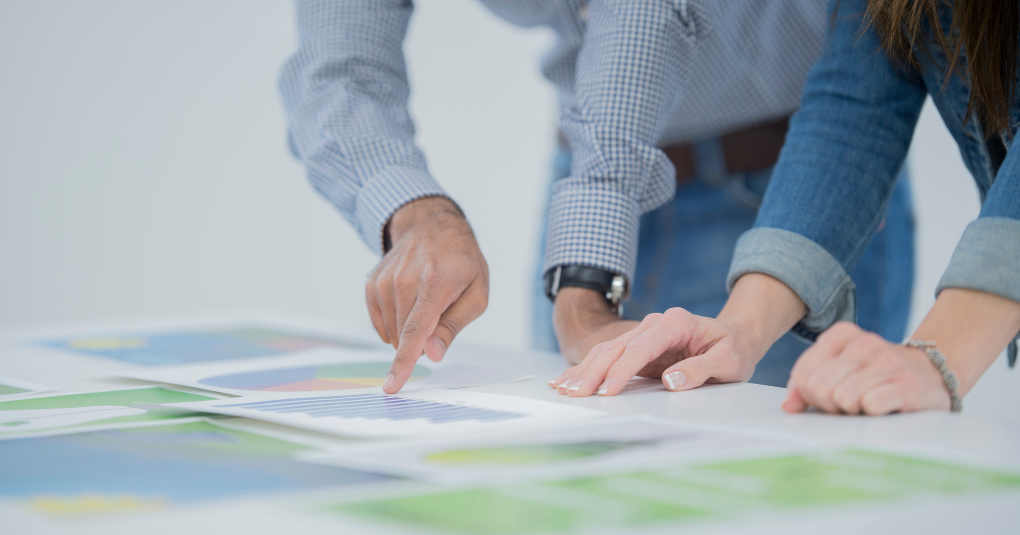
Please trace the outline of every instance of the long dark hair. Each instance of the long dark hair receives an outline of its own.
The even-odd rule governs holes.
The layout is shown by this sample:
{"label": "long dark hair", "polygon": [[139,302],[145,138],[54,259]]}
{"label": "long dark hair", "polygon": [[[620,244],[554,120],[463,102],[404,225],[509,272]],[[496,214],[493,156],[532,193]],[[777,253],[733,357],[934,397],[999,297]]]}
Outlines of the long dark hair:
{"label": "long dark hair", "polygon": [[[892,57],[918,68],[917,52],[927,53],[922,27],[925,20],[932,30],[933,40],[948,58],[946,73],[947,78],[959,70],[961,54],[965,57],[966,71],[971,89],[966,117],[976,110],[981,119],[987,134],[1010,132],[1009,111],[1013,100],[1018,59],[1018,34],[1020,30],[1020,2],[1016,0],[954,0],[951,4],[945,0],[867,0],[866,23],[873,25],[881,40],[884,49]],[[948,36],[939,23],[938,11],[940,6],[952,9],[952,22]]]}

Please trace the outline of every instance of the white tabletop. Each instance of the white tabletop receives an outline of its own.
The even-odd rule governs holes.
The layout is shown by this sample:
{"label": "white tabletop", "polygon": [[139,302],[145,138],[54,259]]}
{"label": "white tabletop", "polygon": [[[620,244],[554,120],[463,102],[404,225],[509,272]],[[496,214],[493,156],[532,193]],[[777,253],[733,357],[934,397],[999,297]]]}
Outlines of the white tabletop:
{"label": "white tabletop", "polygon": [[[461,343],[453,345],[447,359],[496,365],[536,375],[532,380],[471,389],[477,391],[525,397],[595,409],[614,415],[648,415],[677,421],[718,424],[732,427],[790,433],[838,444],[872,446],[959,458],[963,462],[1020,470],[1020,378],[1000,360],[965,401],[965,413],[958,415],[928,412],[880,417],[844,417],[815,414],[787,415],[779,408],[786,392],[782,389],[750,384],[715,385],[677,394],[657,389],[625,394],[615,397],[567,398],[548,388],[546,382],[565,368],[560,356],[541,352],[498,349]],[[295,528],[365,533],[395,533],[379,526],[352,525],[335,516],[312,513],[307,504],[328,502],[344,492],[320,491],[280,496],[212,502],[195,506],[178,506],[165,511],[56,520],[40,517],[21,508],[0,504],[2,524],[22,528],[8,533],[236,533],[294,533]],[[685,527],[686,532],[726,533],[730,532],[793,533],[922,532],[1020,533],[1020,492],[984,497],[912,503],[910,507],[884,506],[803,515],[769,524],[706,525]],[[113,376],[129,367],[113,360],[12,349],[12,340],[22,333],[8,333],[0,338],[0,375],[16,377],[65,390],[105,389],[143,384]],[[325,441],[343,447],[344,439],[294,431],[312,441]],[[273,429],[272,424],[250,422],[252,426]]]}

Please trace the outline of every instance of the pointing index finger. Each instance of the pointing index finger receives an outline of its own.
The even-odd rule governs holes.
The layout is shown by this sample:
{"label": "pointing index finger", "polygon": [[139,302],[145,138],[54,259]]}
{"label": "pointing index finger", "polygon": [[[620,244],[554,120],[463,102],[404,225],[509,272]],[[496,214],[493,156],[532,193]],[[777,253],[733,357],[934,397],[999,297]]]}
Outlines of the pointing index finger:
{"label": "pointing index finger", "polygon": [[384,392],[390,394],[398,392],[403,386],[413,371],[417,361],[424,352],[425,344],[429,337],[435,330],[441,316],[447,307],[440,302],[430,297],[434,293],[426,289],[419,296],[407,318],[400,336],[396,354],[388,375],[383,386]]}

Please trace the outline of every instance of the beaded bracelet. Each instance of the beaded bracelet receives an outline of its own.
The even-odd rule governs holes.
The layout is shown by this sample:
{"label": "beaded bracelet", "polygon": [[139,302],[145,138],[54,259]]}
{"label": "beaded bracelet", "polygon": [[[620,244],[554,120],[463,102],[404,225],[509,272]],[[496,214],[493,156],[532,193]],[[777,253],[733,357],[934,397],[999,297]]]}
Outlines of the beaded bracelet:
{"label": "beaded bracelet", "polygon": [[957,413],[962,412],[962,401],[958,394],[959,381],[955,373],[947,368],[945,356],[935,347],[936,343],[932,341],[925,341],[908,339],[901,345],[920,349],[925,352],[942,375],[946,387],[950,396],[951,406],[951,411]]}

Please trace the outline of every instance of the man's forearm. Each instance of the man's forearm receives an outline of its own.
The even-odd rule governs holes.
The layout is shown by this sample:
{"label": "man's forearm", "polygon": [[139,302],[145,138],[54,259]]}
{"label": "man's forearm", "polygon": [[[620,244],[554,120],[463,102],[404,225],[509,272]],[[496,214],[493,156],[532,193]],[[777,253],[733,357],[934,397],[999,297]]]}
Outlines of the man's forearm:
{"label": "man's forearm", "polygon": [[737,280],[726,304],[717,319],[733,326],[750,344],[756,353],[755,358],[760,360],[771,345],[803,318],[807,311],[805,304],[788,286],[771,276],[758,273],[749,273]]}
{"label": "man's forearm", "polygon": [[971,390],[983,374],[1020,330],[1020,303],[994,294],[968,289],[950,288],[942,291],[933,307],[912,337],[917,340],[934,341],[941,352],[946,356],[948,368],[956,373],[960,382],[958,392],[961,397]]}

